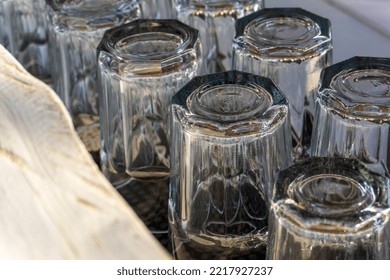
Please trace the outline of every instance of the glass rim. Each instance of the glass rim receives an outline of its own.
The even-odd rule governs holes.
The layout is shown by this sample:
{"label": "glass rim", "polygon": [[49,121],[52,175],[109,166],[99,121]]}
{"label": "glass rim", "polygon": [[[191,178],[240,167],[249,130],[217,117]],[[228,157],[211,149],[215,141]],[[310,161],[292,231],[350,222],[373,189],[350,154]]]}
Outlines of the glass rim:
{"label": "glass rim", "polygon": [[284,105],[288,105],[288,100],[270,78],[265,77],[241,71],[235,70],[230,70],[230,71],[211,74],[206,75],[202,76],[198,76],[194,78],[188,83],[177,93],[173,96],[172,100],[172,104],[176,104],[182,106],[188,110],[186,99],[192,94],[192,92],[196,89],[207,84],[238,84],[236,85],[245,84],[250,82],[263,88],[272,96],[274,104]]}
{"label": "glass rim", "polygon": [[[390,180],[370,170],[362,163],[356,159],[338,158],[311,157],[293,165],[281,171],[275,183],[271,206],[284,220],[295,228],[319,233],[340,235],[364,232],[377,222],[375,217],[381,219],[383,215],[390,215],[389,196]],[[324,196],[310,198],[310,188],[314,185],[306,185],[306,191],[304,184],[311,184],[311,179],[316,180],[325,179],[335,179],[335,189],[326,184]],[[328,201],[326,195],[332,198],[339,197],[339,201]],[[324,187],[321,181],[314,188]],[[346,193],[349,195],[345,199],[341,199]],[[345,189],[343,183],[348,183]],[[342,181],[340,185],[336,183]],[[362,214],[358,215],[359,210]]]}
{"label": "glass rim", "polygon": [[109,3],[106,5],[96,5],[92,7],[88,6],[84,8],[74,7],[62,7],[57,4],[55,0],[46,0],[47,5],[46,5],[48,14],[50,19],[51,24],[48,26],[56,31],[68,31],[93,32],[97,30],[106,30],[139,17],[139,9],[138,0],[118,0],[121,2],[113,3]]}
{"label": "glass rim", "polygon": [[[94,5],[86,5],[84,6],[79,4],[69,5],[64,5],[64,2],[71,2],[73,1],[59,0],[46,0],[46,3],[54,12],[76,17],[84,18],[98,14],[106,13],[112,9],[116,9],[125,4],[129,4],[133,5],[139,2],[136,0],[116,0],[116,2],[106,0],[108,1],[102,5],[96,6],[96,2]],[[85,2],[80,2],[83,3]]]}
{"label": "glass rim", "polygon": [[177,3],[179,3],[179,7],[188,6],[194,7],[198,10],[211,11],[219,11],[232,10],[232,8],[237,9],[237,8],[239,4],[244,5],[260,4],[263,5],[264,1],[265,0],[190,0],[188,1],[176,0]]}
{"label": "glass rim", "polygon": [[[329,19],[324,18],[300,8],[265,8],[242,18],[238,19],[235,25],[236,33],[234,39],[234,48],[242,49],[260,56],[263,59],[307,59],[324,51],[332,48],[331,29],[331,24]],[[269,30],[269,25],[274,25],[277,27],[281,24],[288,26],[293,24],[300,25],[302,29],[300,34],[294,34],[296,37],[286,38],[276,38],[272,35],[267,33]],[[258,28],[265,32],[261,37],[258,33]]]}
{"label": "glass rim", "polygon": [[[180,57],[194,50],[199,40],[199,31],[177,20],[171,19],[137,19],[126,24],[107,30],[104,35],[97,49],[98,56],[102,53],[108,54],[111,57],[120,63],[151,64],[156,64],[163,65],[164,63],[168,64],[175,60],[175,58]],[[180,42],[173,49],[166,52],[153,53],[145,55],[127,52],[118,49],[117,44],[122,40],[129,39],[133,36],[146,36],[149,34],[153,34],[167,37],[162,40],[165,42],[171,42],[174,37],[180,38]]]}
{"label": "glass rim", "polygon": [[317,98],[320,105],[330,109],[334,112],[343,117],[350,119],[380,123],[390,120],[390,99],[388,95],[390,92],[390,58],[372,57],[362,57],[356,56],[323,69],[321,73],[320,84]]}
{"label": "glass rim", "polygon": [[[261,136],[288,122],[289,111],[287,98],[285,97],[269,78],[263,77],[240,71],[233,70],[231,71],[195,77],[173,96],[171,104],[175,111],[180,111],[179,118],[185,125],[198,133],[215,137],[241,137],[257,135]],[[203,93],[209,94],[212,98],[214,89],[225,91],[228,102],[234,94],[234,90],[225,90],[231,86],[244,90],[250,95],[249,100],[255,104],[250,104],[248,100],[243,100],[244,103],[236,105],[245,110],[241,112],[237,109],[233,109],[233,111],[222,113],[223,109],[214,107],[212,100],[197,101]],[[215,94],[214,98],[218,99],[222,97]]]}
{"label": "glass rim", "polygon": [[[209,83],[198,88],[187,98],[187,106],[191,111],[194,114],[214,120],[227,122],[231,122],[249,119],[251,115],[256,115],[264,112],[271,104],[272,98],[269,93],[264,90],[265,89],[253,83],[241,84],[233,84],[231,83],[215,85]],[[221,98],[221,96],[217,96],[216,92],[222,93],[222,98],[224,94],[228,97],[241,97],[230,89],[233,87],[236,92],[238,90],[244,92],[251,97],[251,104],[243,104],[239,103],[241,106],[232,110],[217,110],[222,108],[211,107],[209,102],[216,98]],[[237,106],[237,99],[236,104]]]}

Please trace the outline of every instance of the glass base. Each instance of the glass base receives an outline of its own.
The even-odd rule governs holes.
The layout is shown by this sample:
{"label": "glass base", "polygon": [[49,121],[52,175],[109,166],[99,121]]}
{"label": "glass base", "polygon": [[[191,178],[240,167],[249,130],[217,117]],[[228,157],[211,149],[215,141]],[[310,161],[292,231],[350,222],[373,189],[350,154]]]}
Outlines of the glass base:
{"label": "glass base", "polygon": [[173,234],[171,238],[172,242],[173,252],[174,259],[183,260],[187,259],[200,260],[204,260],[208,259],[213,260],[242,260],[246,259],[251,260],[264,260],[266,257],[266,248],[264,245],[254,248],[243,250],[235,247],[235,248],[220,247],[212,245],[207,245],[199,243],[193,240],[189,240],[184,242],[182,239],[178,238]]}

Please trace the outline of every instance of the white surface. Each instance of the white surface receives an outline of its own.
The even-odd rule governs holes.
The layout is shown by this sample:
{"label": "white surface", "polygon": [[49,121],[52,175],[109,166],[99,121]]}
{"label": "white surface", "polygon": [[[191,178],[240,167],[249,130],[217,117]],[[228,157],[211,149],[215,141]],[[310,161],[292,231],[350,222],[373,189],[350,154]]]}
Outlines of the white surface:
{"label": "white surface", "polygon": [[357,20],[362,22],[374,29],[381,34],[390,39],[390,0],[354,0],[352,5],[351,0],[327,0],[330,4],[342,10],[353,17]]}
{"label": "white surface", "polygon": [[330,19],[332,23],[332,33],[334,50],[333,53],[333,62],[336,63],[354,56],[365,56],[390,57],[390,0],[270,0],[266,1],[266,8],[277,7],[300,7],[320,16]]}
{"label": "white surface", "polygon": [[101,173],[75,132],[69,114],[57,95],[46,85],[29,74],[4,48],[0,46],[0,218],[0,259],[165,259],[169,256],[119,194],[108,182]]}

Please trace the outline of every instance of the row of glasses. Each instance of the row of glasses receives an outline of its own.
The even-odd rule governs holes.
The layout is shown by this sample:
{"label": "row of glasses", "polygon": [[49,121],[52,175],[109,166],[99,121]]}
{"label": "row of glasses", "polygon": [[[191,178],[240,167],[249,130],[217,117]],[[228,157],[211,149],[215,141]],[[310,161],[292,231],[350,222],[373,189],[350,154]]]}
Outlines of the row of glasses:
{"label": "row of glasses", "polygon": [[[262,97],[257,100],[256,94],[251,96],[248,92],[253,89],[253,81],[249,85],[241,82],[251,80],[245,73],[231,72],[219,77],[215,75],[195,79],[188,84],[190,90],[182,91],[173,99],[172,144],[170,195],[169,206],[174,256],[178,258],[229,258],[242,257],[249,254],[261,255],[267,236],[267,218],[270,195],[277,171],[290,165],[288,158],[289,151],[283,151],[279,155],[274,151],[263,159],[256,159],[256,150],[269,151],[269,147],[288,147],[285,128],[274,134],[268,142],[257,134],[258,144],[252,140],[244,141],[245,123],[254,116],[244,114],[247,119],[225,117],[249,109],[248,104],[267,108],[267,98]],[[103,171],[119,190],[137,189],[152,186],[156,195],[165,199],[153,182],[158,181],[169,173],[169,142],[167,116],[160,107],[168,106],[173,93],[191,78],[186,79],[181,86],[163,93],[159,91],[161,84],[155,82],[164,80],[164,72],[168,73],[178,65],[180,59],[173,58],[183,39],[179,31],[160,26],[161,22],[138,22],[108,31],[99,48],[100,77],[102,92],[101,96],[102,154]],[[329,27],[323,19],[322,30],[320,25],[300,24],[313,32],[314,44],[306,48],[313,52],[309,58],[323,55],[325,63],[311,62],[320,67],[314,71],[318,80],[319,71],[328,61],[331,52]],[[292,20],[292,27],[280,21],[275,29],[282,37],[294,30],[307,34]],[[238,136],[233,142],[222,137],[226,131],[233,136]],[[197,63],[189,65],[199,67],[201,54],[196,50]],[[218,130],[212,131],[216,127],[225,131],[217,138]],[[264,88],[266,83],[257,81],[257,85]],[[284,120],[282,127],[288,127],[288,122]],[[314,77],[309,85],[316,85]],[[216,79],[220,81],[215,84],[211,83]],[[151,83],[153,89],[147,90]],[[160,101],[166,97],[166,103]],[[263,124],[263,128],[272,126]],[[172,81],[168,74],[167,81]],[[124,184],[132,187],[123,188]],[[145,90],[151,94],[144,95]],[[246,21],[249,26],[252,20]],[[300,90],[301,84],[295,87]],[[212,124],[219,121],[223,124]],[[199,96],[193,92],[200,92]]]}
{"label": "row of glasses", "polygon": [[316,104],[311,151],[312,158],[301,162],[281,172],[274,190],[269,219],[269,239],[267,257],[271,259],[390,259],[390,245],[388,240],[390,212],[389,153],[389,120],[390,104],[388,95],[390,91],[390,59],[373,57],[354,57],[328,67],[322,71]]}
{"label": "row of glasses", "polygon": [[[160,220],[162,216],[167,220],[168,189],[170,168],[169,156],[170,152],[168,121],[168,110],[172,96],[192,78],[206,72],[202,66],[215,61],[204,55],[212,45],[203,45],[203,39],[211,37],[206,34],[206,29],[196,30],[175,20],[137,21],[107,31],[99,47],[100,112],[101,122],[101,148],[100,155],[102,170],[107,177],[132,206],[154,234],[161,238],[169,226]],[[176,3],[176,7],[185,7],[202,6],[207,15],[207,28],[211,30],[215,17],[226,22],[220,26],[224,28],[213,34],[214,38],[211,44],[218,46],[218,40],[225,40],[222,44],[226,50],[231,44],[235,19],[261,6],[262,1],[253,1],[250,5],[241,1],[226,1],[228,5],[222,5],[212,1],[183,1],[180,4]],[[151,17],[168,17],[169,4],[160,1],[159,6],[164,5],[166,10],[160,9],[161,14],[154,13]],[[191,19],[191,23],[197,22],[198,15],[193,14],[181,17],[184,23]],[[141,7],[144,17],[147,10],[151,1],[141,1]],[[230,47],[227,63],[231,65],[231,49]],[[263,227],[256,226],[256,229],[264,231]],[[214,12],[209,14],[210,6]],[[184,15],[184,10],[178,14]],[[264,239],[264,232],[260,238]],[[196,23],[190,26],[197,27]]]}
{"label": "row of glasses", "polygon": [[[80,136],[92,153],[100,149],[100,161],[103,172],[121,194],[135,205],[141,205],[137,212],[147,221],[151,220],[150,227],[155,232],[163,232],[166,225],[157,226],[151,216],[167,198],[162,190],[167,188],[169,169],[169,151],[167,123],[167,109],[172,95],[192,77],[200,74],[201,56],[200,49],[195,32],[177,22],[134,22],[130,26],[123,25],[140,17],[140,9],[144,17],[169,17],[169,4],[160,2],[158,6],[166,7],[163,14],[157,14],[151,5],[151,1],[101,1],[98,6],[90,1],[54,1],[47,0],[51,25],[50,34],[51,44],[57,48],[51,48],[53,58],[60,53],[59,61],[54,66],[54,86],[70,112]],[[226,7],[205,1],[206,11],[211,6],[215,9],[223,8],[223,13],[212,14],[206,22],[212,22],[215,15],[228,19],[230,28],[227,42],[232,40],[231,32],[236,18],[250,12],[250,8],[243,4],[230,4]],[[155,208],[146,209],[149,205],[137,203],[144,198],[152,198]],[[96,55],[95,48],[101,40],[98,50],[100,71],[97,71]],[[95,141],[99,126],[99,109],[100,111],[100,147]],[[196,1],[189,1],[179,6],[192,6]],[[262,6],[252,3],[248,6],[257,9]],[[106,33],[102,41],[103,33],[110,28],[113,33]],[[116,26],[121,26],[116,30],[112,30]],[[207,38],[204,33],[200,38]],[[135,193],[146,195],[141,197]]]}
{"label": "row of glasses", "polygon": [[[386,175],[383,152],[388,146],[386,93],[389,89],[388,59],[374,58],[354,58],[323,70],[320,93],[317,99],[317,114],[323,114],[314,125],[321,123],[328,129],[316,129],[313,140],[313,153],[320,146],[327,152],[332,151],[334,140],[349,136],[351,141],[341,141],[337,154],[326,154],[328,158],[311,157],[288,168],[283,167],[279,169],[276,163],[287,159],[279,156],[289,154],[288,150],[271,153],[271,157],[265,155],[266,161],[256,158],[256,150],[241,148],[250,142],[245,142],[248,130],[253,133],[256,126],[250,115],[256,112],[256,104],[267,107],[266,98],[258,102],[248,89],[248,81],[253,91],[253,84],[262,85],[263,89],[268,82],[242,72],[230,72],[195,78],[172,99],[172,144],[175,148],[172,153],[169,211],[174,257],[180,259],[203,259],[262,258],[262,248],[268,240],[267,259],[390,259],[390,245],[388,241],[390,210],[389,179]],[[273,140],[271,145],[259,134],[254,136],[263,155],[269,147],[286,147],[289,129],[285,122],[284,128],[269,135]],[[254,166],[259,173],[253,177],[247,166]],[[268,113],[256,115],[266,123]],[[353,139],[363,139],[361,145],[353,146]],[[267,227],[268,206],[271,211],[268,218],[269,230],[267,239]],[[253,178],[268,178],[257,183]],[[372,155],[368,162],[362,155]],[[267,172],[265,165],[275,174]],[[267,93],[275,91],[267,87]],[[316,139],[327,140],[316,143]],[[348,135],[342,132],[349,129]]]}
{"label": "row of glasses", "polygon": [[[334,158],[310,158],[280,172],[276,185],[267,189],[271,192],[269,206],[271,213],[269,217],[268,259],[390,259],[389,228],[389,209],[388,148],[388,106],[387,95],[390,89],[389,60],[380,58],[354,58],[329,67],[331,57],[330,26],[327,20],[316,18],[302,10],[280,10],[268,11],[264,10],[242,19],[241,33],[235,34],[243,36],[238,40],[237,61],[246,54],[252,63],[241,63],[260,70],[267,52],[276,52],[271,62],[282,63],[281,68],[289,69],[284,73],[299,73],[308,83],[291,83],[286,89],[294,88],[296,93],[304,93],[305,99],[299,104],[306,112],[301,120],[301,125],[309,127],[302,130],[301,149],[295,152],[297,161],[310,155],[325,156]],[[256,240],[249,247],[253,250],[262,244],[261,240],[251,239],[252,232],[247,232],[243,225],[234,221],[228,213],[239,213],[243,195],[239,183],[236,190],[230,180],[220,175],[226,173],[219,171],[221,184],[207,173],[211,168],[195,167],[191,156],[182,157],[185,151],[190,154],[198,149],[197,155],[204,160],[215,160],[214,164],[224,170],[230,161],[224,157],[222,148],[216,161],[211,151],[201,157],[200,140],[196,139],[202,128],[208,130],[212,127],[227,127],[207,124],[198,128],[191,122],[193,133],[186,135],[187,118],[203,119],[190,109],[194,101],[189,96],[198,94],[197,86],[190,83],[192,92],[187,94],[186,110],[176,117],[186,120],[179,130],[186,136],[172,139],[173,143],[181,143],[189,150],[181,151],[172,162],[172,177],[170,199],[170,217],[175,258],[232,258],[245,256],[245,239]],[[207,121],[223,119],[226,104],[231,104],[219,97],[219,103],[209,100],[207,110],[201,109],[201,113],[207,112]],[[302,69],[290,67],[294,51],[303,54],[306,46],[309,66],[304,65],[305,57],[295,58]],[[306,36],[302,50],[288,39],[295,35],[299,38]],[[263,37],[277,39],[287,39],[283,44],[262,44]],[[291,111],[295,110],[300,99],[292,94],[289,98]],[[177,173],[173,168],[189,158],[191,169],[180,167]],[[195,172],[206,172],[206,183],[199,179],[194,183],[190,180],[198,177]],[[308,22],[297,24],[294,19],[299,18],[298,22],[308,16],[318,24]],[[181,96],[180,101],[173,99],[174,107],[176,102],[185,108],[185,100]],[[244,218],[243,224],[255,225]],[[273,73],[277,78],[279,73],[276,66]],[[311,128],[314,124],[313,138],[311,141]],[[313,31],[312,45],[308,39]],[[235,191],[240,199],[233,200]],[[204,78],[200,84],[207,84],[208,80]],[[194,108],[204,107],[198,102]],[[264,31],[265,35],[255,38]],[[257,209],[262,210],[260,202]],[[219,104],[224,110],[217,109]],[[309,118],[310,124],[304,124]],[[262,30],[262,23],[267,27]],[[257,256],[262,253],[254,251]]]}
{"label": "row of glasses", "polygon": [[[256,104],[260,104],[264,108],[268,107],[266,98],[258,103],[250,93],[248,84],[243,85],[239,77],[245,77],[244,81],[251,81],[251,77],[242,72],[227,72],[222,83],[222,74],[209,75],[192,81],[173,98],[173,112],[172,145],[176,150],[172,151],[169,211],[174,257],[179,259],[198,258],[224,259],[229,258],[261,258],[267,241],[267,222],[274,181],[279,170],[286,168],[291,164],[291,140],[285,138],[288,134],[294,141],[294,157],[296,161],[308,155],[314,111],[315,94],[318,88],[319,77],[322,69],[330,64],[332,51],[330,25],[329,21],[300,9],[264,9],[237,20],[233,49],[233,68],[270,77],[283,89],[287,92],[292,123],[291,128],[288,122],[284,122],[283,129],[273,131],[273,125],[265,125],[257,131],[255,123],[251,118],[255,118]],[[251,149],[251,142],[246,142],[245,132],[248,128],[244,124],[250,124],[252,136],[258,141],[256,149]],[[265,124],[269,116],[266,108],[264,115],[257,115],[259,122]],[[256,84],[264,88],[267,83],[263,81]],[[270,143],[262,133],[272,138]],[[271,132],[265,132],[264,127],[270,128]],[[216,140],[216,135],[224,138]],[[250,166],[259,172],[254,173]],[[274,92],[268,88],[265,92]],[[178,131],[185,136],[177,135]],[[249,146],[246,149],[237,147]]]}
{"label": "row of glasses", "polygon": [[[50,75],[52,86],[63,101],[71,115],[77,131],[96,161],[100,162],[104,173],[113,185],[117,187],[130,182],[130,177],[167,177],[169,170],[167,135],[167,111],[169,100],[176,90],[186,82],[185,76],[192,77],[198,73],[196,68],[198,54],[197,31],[172,23],[172,27],[164,23],[160,27],[139,22],[127,27],[123,38],[118,38],[117,32],[112,36],[108,33],[104,42],[99,47],[99,62],[97,60],[97,49],[106,31],[115,27],[124,25],[141,17],[153,17],[155,12],[150,5],[158,3],[161,8],[162,1],[116,0],[33,0],[2,0],[0,8],[0,20],[6,24],[0,35],[2,41],[33,75],[46,81],[45,77],[36,70],[45,69]],[[147,209],[151,204],[143,205],[138,213],[143,217],[150,217],[154,210],[164,201],[165,219],[157,229],[167,228],[167,179],[165,179],[166,191],[162,194],[155,191],[149,186],[161,186],[161,180],[138,181],[132,180],[130,186],[141,194],[154,197],[155,209]],[[126,103],[134,107],[139,111],[128,110],[123,109]],[[169,11],[170,6],[165,4],[167,17],[172,15]],[[101,133],[99,117],[100,112],[103,117]],[[99,94],[103,109],[99,112]],[[127,195],[128,189],[123,189],[122,195]],[[102,66],[103,71],[98,71],[98,63]],[[103,49],[114,41],[114,45]],[[143,90],[149,91],[149,95],[144,94]],[[135,197],[133,190],[130,200]],[[141,116],[140,107],[145,115]],[[145,32],[154,32],[144,36]],[[110,59],[110,64],[104,64]]]}
{"label": "row of glasses", "polygon": [[[103,18],[122,14],[119,10],[111,9],[121,1],[95,1],[57,0],[53,1],[39,0],[1,0],[0,5],[0,21],[4,22],[5,28],[1,30],[0,41],[3,45],[8,46],[10,50],[32,74],[50,83],[50,68],[48,48],[48,32],[46,12],[46,4],[56,12],[63,13],[62,17],[73,17],[77,21],[96,16]],[[200,31],[205,63],[204,74],[231,69],[232,52],[230,47],[233,37],[235,20],[263,8],[264,0],[228,0],[224,1],[202,0],[135,0],[131,2],[133,6],[132,16],[138,13],[138,17],[150,19],[172,19],[177,18]],[[104,26],[97,26],[92,23],[84,22],[83,24],[89,25],[89,29],[104,29]],[[51,18],[50,25],[56,26],[57,22]],[[81,13],[76,12],[75,7],[79,8]],[[130,12],[125,9],[125,13]]]}
{"label": "row of glasses", "polygon": [[[387,243],[381,239],[388,232],[388,184],[384,177],[369,172],[374,171],[388,177],[388,126],[389,60],[377,58],[354,58],[327,68],[323,72],[315,111],[314,104],[321,70],[330,65],[332,53],[330,21],[300,9],[263,9],[264,1],[176,1],[175,6],[179,18],[201,32],[175,21],[135,21],[142,13],[144,17],[173,17],[169,4],[162,5],[167,9],[152,10],[151,1],[98,1],[47,0],[50,22],[49,33],[53,71],[47,71],[47,35],[45,23],[38,20],[45,6],[39,2],[1,1],[0,20],[7,24],[0,35],[3,43],[18,54],[18,59],[33,73],[45,80],[53,78],[54,86],[68,108],[85,142],[96,142],[100,114],[102,171],[119,191],[136,205],[152,197],[153,207],[143,203],[137,212],[154,232],[165,232],[168,224],[156,220],[156,213],[168,206],[167,186],[170,172],[169,216],[175,258],[238,258],[252,254],[258,257],[263,254],[267,238],[267,217],[270,210],[270,228],[268,254],[269,259],[348,258],[389,258]],[[277,173],[291,164],[290,136],[293,140],[293,155],[296,162],[310,155],[331,157],[336,156],[357,158],[367,164],[368,170],[357,162],[314,158],[282,172],[276,185]],[[271,78],[287,97],[288,101],[270,80],[244,72],[234,71],[191,79],[198,75],[227,70],[231,68]],[[232,27],[236,21],[236,34],[232,48]],[[101,146],[92,144],[91,150],[99,150]],[[172,116],[167,113],[171,105]],[[362,226],[366,231],[358,232]],[[293,179],[299,173],[300,179]]]}
{"label": "row of glasses", "polygon": [[[47,16],[46,0],[0,0],[0,23],[2,27],[0,30],[0,43],[12,53],[30,73],[47,83],[51,85],[51,68],[48,37],[49,30],[48,25],[56,24],[56,22],[50,21]],[[176,13],[171,0],[135,0],[133,5],[136,6],[135,2],[139,2],[138,4],[140,11],[139,17],[146,18],[176,18]],[[109,3],[115,4],[115,1],[106,1],[107,3],[100,1],[91,1],[60,0],[47,2],[49,8],[56,4],[58,7],[65,6],[71,7],[73,5],[85,10],[88,5],[91,13],[93,9],[97,10],[104,11]],[[75,16],[76,18],[81,15],[75,14],[69,9],[65,15],[70,17]],[[112,10],[108,9],[103,17],[108,16]],[[89,17],[87,13],[80,17]],[[98,29],[101,27],[94,26]],[[95,7],[91,4],[95,3]]]}
{"label": "row of glasses", "polygon": [[98,163],[99,141],[99,127],[98,114],[96,48],[100,41],[105,30],[141,17],[176,17],[171,1],[126,0],[100,0],[96,1],[56,0],[0,0],[0,22],[2,26],[0,33],[0,41],[21,63],[30,73],[53,87],[62,99],[71,114],[79,134],[94,158]]}
{"label": "row of glasses", "polygon": [[338,157],[359,159],[365,166],[351,160],[312,158],[280,173],[270,204],[268,259],[390,259],[389,245],[387,241],[389,213],[388,150],[388,118],[389,106],[388,97],[390,86],[389,59],[357,57],[331,66],[331,37],[329,21],[299,9],[265,9],[237,21],[234,49],[234,68],[271,77],[287,96],[290,103],[294,156],[296,163],[308,156]]}
{"label": "row of glasses", "polygon": [[[137,0],[101,0],[97,1],[57,0],[35,0],[31,1],[21,0],[2,0],[0,6],[0,21],[6,23],[5,28],[1,30],[0,39],[31,73],[53,86],[65,104],[71,114],[79,134],[96,161],[99,161],[97,154],[100,148],[98,139],[99,135],[97,80],[96,48],[106,30],[138,18],[173,18],[177,15],[182,21],[201,31],[201,40],[204,51],[203,64],[209,69],[201,71],[205,73],[231,69],[231,43],[234,32],[234,24],[236,19],[264,7],[263,0],[239,1],[224,1],[223,3],[215,1]],[[215,66],[223,59],[223,67]],[[204,11],[202,16],[198,11]],[[212,31],[212,36],[207,33]]]}

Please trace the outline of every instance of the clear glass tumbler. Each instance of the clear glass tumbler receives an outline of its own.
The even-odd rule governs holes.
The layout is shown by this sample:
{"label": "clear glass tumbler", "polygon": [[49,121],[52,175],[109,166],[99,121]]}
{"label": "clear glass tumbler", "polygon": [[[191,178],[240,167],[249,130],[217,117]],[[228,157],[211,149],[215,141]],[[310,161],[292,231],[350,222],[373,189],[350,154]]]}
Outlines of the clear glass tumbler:
{"label": "clear glass tumbler", "polygon": [[294,161],[307,157],[309,153],[315,104],[315,98],[322,68],[331,65],[332,55],[330,21],[299,8],[274,8],[272,9],[264,9],[238,20],[236,26],[236,34],[233,47],[233,68],[239,70],[265,76],[271,78],[287,97],[289,101],[291,116],[291,126],[293,141]]}
{"label": "clear glass tumbler", "polygon": [[173,4],[172,0],[139,0],[141,11],[142,18],[147,19],[175,19],[176,17],[176,13],[174,7],[173,9]]}
{"label": "clear glass tumbler", "polygon": [[178,19],[183,22],[199,30],[201,38],[204,62],[203,66],[202,74],[208,74],[231,70],[232,65],[232,48],[234,33],[234,27],[237,19],[263,8],[264,4],[264,0],[225,0],[221,1],[211,0],[172,0],[176,9]]}
{"label": "clear glass tumbler", "polygon": [[322,81],[317,100],[315,122],[313,130],[312,149],[312,154],[316,156],[356,158],[362,161],[370,168],[380,174],[390,177],[390,96],[390,58],[355,57],[324,69],[321,77]]}
{"label": "clear glass tumbler", "polygon": [[278,171],[289,166],[292,160],[291,152],[288,105],[286,99],[269,79],[246,73],[234,71],[195,77],[172,98],[171,172],[169,206],[169,215],[174,257],[178,259],[211,259],[260,258],[265,257],[265,246],[267,235],[268,198]]}
{"label": "clear glass tumbler", "polygon": [[[149,194],[149,198],[142,203],[153,203],[153,207],[138,212],[147,217],[158,204],[157,199],[164,203],[165,219],[165,226],[167,231],[167,210],[169,174],[170,169],[169,152],[168,109],[173,95],[190,80],[199,74],[201,66],[201,50],[198,31],[176,20],[136,20],[128,24],[108,30],[98,48],[100,96],[101,146],[101,163],[102,171],[113,185],[122,191],[126,188],[132,190],[149,188],[144,194]],[[130,199],[130,193],[125,196]],[[157,215],[155,211],[152,215]]]}
{"label": "clear glass tumbler", "polygon": [[[81,137],[90,149],[98,149],[99,138],[98,119],[99,115],[97,85],[97,57],[96,49],[106,30],[123,24],[139,17],[138,0],[46,0],[50,20],[49,33],[53,82],[56,91],[63,101],[71,114],[76,127]],[[92,139],[97,139],[97,143],[90,143]]]}
{"label": "clear glass tumbler", "polygon": [[0,20],[1,26],[2,42],[9,50],[30,73],[47,83],[50,83],[51,76],[48,47],[47,24],[45,9],[45,0],[1,0]]}
{"label": "clear glass tumbler", "polygon": [[305,160],[280,172],[274,190],[269,219],[269,236],[267,252],[267,259],[322,260],[353,260],[390,259],[390,197],[389,193],[390,187],[389,179],[373,172],[368,169],[359,161],[352,159],[330,158],[318,158],[314,157]]}
{"label": "clear glass tumbler", "polygon": [[[130,23],[107,31],[98,49],[101,110],[101,157],[103,171],[114,185],[119,185],[130,177],[164,177],[169,175],[168,110],[172,96],[190,80],[198,74],[201,62],[200,45],[198,37],[198,31],[175,20],[137,20]],[[117,180],[112,178],[121,176],[125,178]]]}

